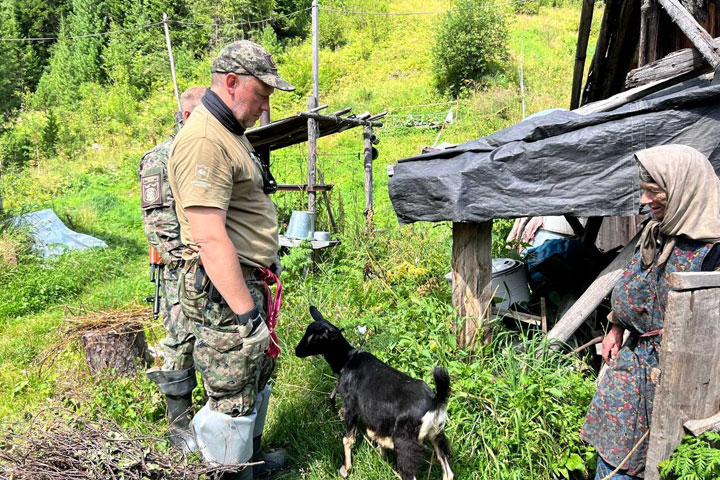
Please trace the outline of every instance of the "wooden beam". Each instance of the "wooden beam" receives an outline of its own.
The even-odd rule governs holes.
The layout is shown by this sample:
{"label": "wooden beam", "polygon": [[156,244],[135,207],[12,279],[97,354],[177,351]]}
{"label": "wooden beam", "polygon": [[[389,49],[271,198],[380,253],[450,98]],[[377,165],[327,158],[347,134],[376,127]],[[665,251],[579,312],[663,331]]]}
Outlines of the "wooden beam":
{"label": "wooden beam", "polygon": [[371,114],[367,113],[365,117],[361,116],[356,118],[349,116],[343,117],[339,115],[324,115],[307,111],[309,112],[299,112],[298,116],[311,119],[333,121],[337,123],[342,123],[357,126],[366,126],[383,127],[382,123],[377,121],[369,120]]}
{"label": "wooden beam", "polygon": [[585,229],[584,227],[578,218],[567,214],[563,216],[571,227],[574,233],[578,238],[582,238],[585,234]]}
{"label": "wooden beam", "polygon": [[566,342],[584,322],[589,315],[597,308],[605,297],[612,291],[634,254],[639,233],[626,245],[609,265],[604,269],[590,286],[568,310],[549,332],[548,339]]}
{"label": "wooden beam", "polygon": [[333,189],[333,184],[317,184],[311,187],[306,184],[278,184],[278,191],[284,191],[291,192],[289,191],[306,192],[327,192]]}
{"label": "wooden beam", "polygon": [[573,112],[584,115],[592,113],[610,111],[633,101],[687,80],[694,78],[698,76],[696,72],[691,72],[681,75],[634,88],[617,94],[609,98],[584,105]]}
{"label": "wooden beam", "polygon": [[[669,291],[667,300],[660,353],[659,374],[653,406],[645,475],[645,480],[659,480],[658,464],[667,459],[680,443],[684,434],[683,425],[687,420],[708,417],[716,413],[720,398],[720,339],[717,333],[720,328],[720,288],[704,288],[697,290]],[[678,274],[674,273],[670,275],[673,284],[682,283],[672,277]]]}
{"label": "wooden beam", "polygon": [[695,436],[698,436],[707,431],[720,431],[720,412],[711,417],[704,419],[689,420],[684,423],[683,427]]}
{"label": "wooden beam", "polygon": [[[322,191],[322,195],[325,203],[326,208],[331,224],[333,233],[337,234],[339,230],[336,222],[334,217],[328,192],[331,189],[327,189]],[[324,183],[324,177],[323,173],[319,167],[318,170],[318,179],[322,185]],[[317,188],[318,184],[314,187]],[[331,187],[333,185],[327,185]]]}
{"label": "wooden beam", "polygon": [[491,247],[492,243],[492,221],[479,223],[453,223],[452,271],[453,281],[453,305],[459,317],[464,318],[464,324],[457,325],[458,345],[462,348],[474,345],[480,331],[482,336],[481,341],[487,343],[492,339],[488,320],[492,295],[491,287],[492,275]]}
{"label": "wooden beam", "polygon": [[591,29],[595,0],[583,0],[576,50],[571,95],[571,100],[570,109],[573,110],[579,106],[582,87],[582,83],[587,52],[587,47]]}
{"label": "wooden beam", "polygon": [[674,290],[679,291],[696,289],[715,288],[720,288],[720,272],[679,272],[672,275],[669,281],[669,286]]}
{"label": "wooden beam", "polygon": [[504,317],[508,317],[520,322],[528,324],[537,327],[542,327],[542,318],[538,316],[521,312],[515,311],[502,308],[498,308],[492,307],[491,310],[493,316]]}
{"label": "wooden beam", "polygon": [[[692,72],[696,75],[712,71],[712,67],[707,64],[698,50],[694,48],[688,48],[673,52],[661,59],[657,60],[639,68],[634,69],[628,72],[625,82],[625,87],[629,89],[644,85],[653,82],[679,76],[680,75]],[[720,46],[720,37],[713,40],[714,45]]]}
{"label": "wooden beam", "polygon": [[714,68],[720,63],[720,49],[714,45],[712,37],[702,27],[695,19],[682,5],[678,0],[658,0],[659,4],[663,7],[673,21],[683,32],[698,50],[709,64]]}

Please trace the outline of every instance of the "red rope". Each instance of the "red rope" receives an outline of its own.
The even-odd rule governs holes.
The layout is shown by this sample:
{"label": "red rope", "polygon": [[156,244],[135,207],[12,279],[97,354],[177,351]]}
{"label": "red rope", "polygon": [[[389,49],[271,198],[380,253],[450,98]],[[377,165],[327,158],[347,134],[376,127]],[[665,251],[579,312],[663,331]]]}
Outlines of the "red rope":
{"label": "red rope", "polygon": [[[268,356],[272,358],[277,358],[282,350],[275,330],[282,302],[282,285],[277,275],[266,268],[258,268],[260,280],[263,281],[266,289],[267,307],[267,315],[265,321],[270,333],[270,343],[267,352]],[[275,295],[273,295],[269,285],[276,284]]]}

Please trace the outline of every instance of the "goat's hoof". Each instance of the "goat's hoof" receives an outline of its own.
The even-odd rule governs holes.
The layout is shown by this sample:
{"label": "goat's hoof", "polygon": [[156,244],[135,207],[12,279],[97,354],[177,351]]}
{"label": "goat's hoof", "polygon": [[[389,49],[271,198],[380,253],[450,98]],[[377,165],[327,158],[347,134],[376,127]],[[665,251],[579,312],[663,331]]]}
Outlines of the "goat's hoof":
{"label": "goat's hoof", "polygon": [[349,474],[347,470],[343,464],[338,470],[339,475],[344,478],[348,478]]}

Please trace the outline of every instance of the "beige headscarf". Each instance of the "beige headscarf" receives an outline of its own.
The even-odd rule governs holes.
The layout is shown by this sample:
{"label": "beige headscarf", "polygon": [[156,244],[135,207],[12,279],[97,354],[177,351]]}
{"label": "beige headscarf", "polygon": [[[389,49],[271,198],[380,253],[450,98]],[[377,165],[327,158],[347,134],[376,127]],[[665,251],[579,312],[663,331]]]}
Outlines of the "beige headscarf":
{"label": "beige headscarf", "polygon": [[711,243],[720,242],[720,182],[711,164],[703,154],[691,147],[671,144],[649,148],[636,153],[635,156],[657,184],[667,193],[667,206],[662,221],[652,219],[646,226],[639,241],[642,252],[642,265],[645,269],[654,262],[656,257],[657,241],[660,232],[669,237],[656,264],[663,265],[671,255],[678,236],[685,236],[691,239]]}

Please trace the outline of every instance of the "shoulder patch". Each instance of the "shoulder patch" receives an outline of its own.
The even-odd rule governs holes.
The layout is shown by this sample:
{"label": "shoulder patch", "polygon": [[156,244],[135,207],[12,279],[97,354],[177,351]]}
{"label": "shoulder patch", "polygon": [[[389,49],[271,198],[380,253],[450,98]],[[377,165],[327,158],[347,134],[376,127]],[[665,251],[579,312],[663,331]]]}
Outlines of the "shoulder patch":
{"label": "shoulder patch", "polygon": [[163,205],[162,192],[162,178],[160,173],[151,174],[142,176],[141,181],[141,208],[146,208],[156,206],[158,207]]}

